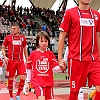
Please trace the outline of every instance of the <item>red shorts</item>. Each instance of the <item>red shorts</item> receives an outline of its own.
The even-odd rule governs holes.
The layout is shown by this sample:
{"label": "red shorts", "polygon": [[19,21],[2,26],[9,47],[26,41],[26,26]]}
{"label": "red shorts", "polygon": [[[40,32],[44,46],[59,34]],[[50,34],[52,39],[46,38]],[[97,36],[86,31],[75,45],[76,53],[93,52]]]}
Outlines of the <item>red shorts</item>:
{"label": "red shorts", "polygon": [[53,88],[51,87],[42,87],[38,86],[40,87],[35,87],[36,97],[38,98],[40,96],[45,96],[45,99],[53,99],[54,97],[53,92]]}
{"label": "red shorts", "polygon": [[25,66],[24,61],[15,61],[9,60],[8,62],[7,69],[8,74],[9,72],[8,77],[10,78],[14,77],[16,73],[17,70],[17,75],[26,75],[26,70]]}
{"label": "red shorts", "polygon": [[70,90],[74,92],[78,92],[80,88],[80,87],[85,86],[86,86],[86,81],[88,78],[88,83],[89,87],[93,85],[98,86],[100,86],[100,61],[82,61],[71,59],[69,59],[68,62],[68,70],[70,78]]}

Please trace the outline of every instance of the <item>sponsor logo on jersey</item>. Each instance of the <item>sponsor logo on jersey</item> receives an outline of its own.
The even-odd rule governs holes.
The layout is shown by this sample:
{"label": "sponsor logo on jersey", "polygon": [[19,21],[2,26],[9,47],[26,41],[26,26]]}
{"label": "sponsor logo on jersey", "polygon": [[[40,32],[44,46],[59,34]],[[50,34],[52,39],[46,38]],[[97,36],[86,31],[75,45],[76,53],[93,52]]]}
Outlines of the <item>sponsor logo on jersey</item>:
{"label": "sponsor logo on jersey", "polygon": [[47,58],[43,56],[44,57],[40,57],[36,62],[36,69],[41,73],[46,73],[48,71],[49,67],[49,65],[48,58]]}
{"label": "sponsor logo on jersey", "polygon": [[21,41],[19,40],[13,40],[13,45],[21,45]]}
{"label": "sponsor logo on jersey", "polygon": [[80,26],[94,26],[94,19],[92,19],[80,18]]}

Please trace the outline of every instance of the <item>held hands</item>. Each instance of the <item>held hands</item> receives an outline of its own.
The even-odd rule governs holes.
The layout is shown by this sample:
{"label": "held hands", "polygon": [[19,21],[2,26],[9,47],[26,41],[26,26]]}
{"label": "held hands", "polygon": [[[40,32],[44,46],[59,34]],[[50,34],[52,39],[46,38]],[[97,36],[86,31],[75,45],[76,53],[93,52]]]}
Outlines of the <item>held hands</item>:
{"label": "held hands", "polygon": [[63,59],[59,61],[59,65],[62,71],[63,69],[63,72],[66,68],[66,61]]}

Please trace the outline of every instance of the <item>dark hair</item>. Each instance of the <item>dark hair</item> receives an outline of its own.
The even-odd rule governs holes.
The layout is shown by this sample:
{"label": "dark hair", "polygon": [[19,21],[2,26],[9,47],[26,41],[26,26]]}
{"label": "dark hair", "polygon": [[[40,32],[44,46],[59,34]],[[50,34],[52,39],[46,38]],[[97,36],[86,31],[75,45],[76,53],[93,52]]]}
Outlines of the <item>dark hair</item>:
{"label": "dark hair", "polygon": [[50,39],[48,33],[44,31],[40,31],[40,33],[39,31],[36,37],[36,47],[39,47],[39,40],[42,36],[43,37],[47,40],[48,40],[48,46],[50,46]]}
{"label": "dark hair", "polygon": [[16,22],[12,24],[12,26],[16,26],[20,28],[19,24]]}

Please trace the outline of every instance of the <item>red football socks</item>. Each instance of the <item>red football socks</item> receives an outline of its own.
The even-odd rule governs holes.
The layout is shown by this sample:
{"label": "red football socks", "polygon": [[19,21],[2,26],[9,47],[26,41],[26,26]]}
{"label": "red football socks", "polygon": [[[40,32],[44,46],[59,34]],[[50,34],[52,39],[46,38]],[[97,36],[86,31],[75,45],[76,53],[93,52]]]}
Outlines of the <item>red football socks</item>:
{"label": "red football socks", "polygon": [[25,80],[21,79],[20,80],[20,81],[18,89],[17,95],[18,97],[23,89]]}
{"label": "red football socks", "polygon": [[10,97],[13,97],[13,93],[12,95],[13,89],[13,80],[8,80],[8,86]]}

